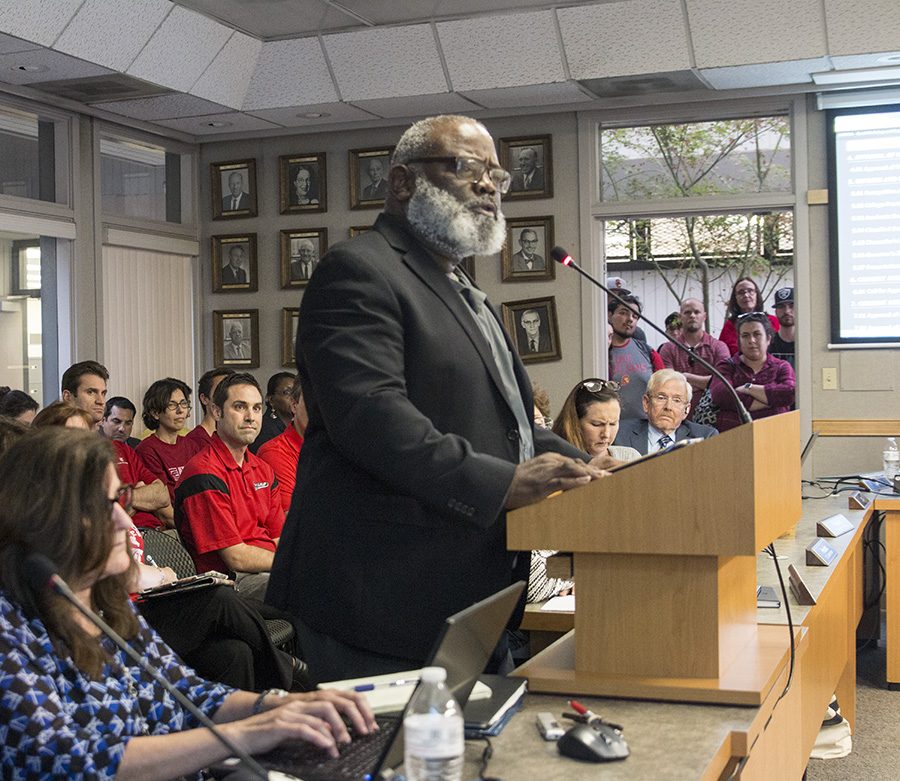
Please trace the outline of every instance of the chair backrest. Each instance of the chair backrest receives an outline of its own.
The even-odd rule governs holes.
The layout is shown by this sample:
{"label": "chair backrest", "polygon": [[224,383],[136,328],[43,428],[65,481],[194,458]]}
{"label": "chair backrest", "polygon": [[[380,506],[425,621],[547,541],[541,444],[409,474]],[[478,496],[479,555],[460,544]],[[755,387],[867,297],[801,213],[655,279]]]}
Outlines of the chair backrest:
{"label": "chair backrest", "polygon": [[172,568],[180,579],[181,578],[196,574],[196,568],[190,554],[177,537],[164,531],[153,529],[141,529],[145,551],[156,565],[163,567],[167,566]]}

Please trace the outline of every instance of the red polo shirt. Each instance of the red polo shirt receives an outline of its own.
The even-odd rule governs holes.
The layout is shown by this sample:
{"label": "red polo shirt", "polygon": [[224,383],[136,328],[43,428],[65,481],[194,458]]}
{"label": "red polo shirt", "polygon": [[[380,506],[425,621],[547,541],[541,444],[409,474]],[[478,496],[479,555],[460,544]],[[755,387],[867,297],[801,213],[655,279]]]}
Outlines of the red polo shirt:
{"label": "red polo shirt", "polygon": [[298,460],[303,442],[303,438],[296,430],[293,425],[289,425],[282,433],[266,442],[258,449],[257,456],[266,462],[273,468],[279,487],[283,509],[286,514],[290,506],[295,486]]}
{"label": "red polo shirt", "polygon": [[209,447],[197,454],[186,464],[175,490],[175,517],[179,533],[193,558],[198,572],[213,570],[227,572],[228,568],[219,554],[218,550],[242,543],[274,551],[284,523],[284,512],[281,505],[279,486],[271,467],[248,451],[245,452],[243,464],[238,466],[227,446],[215,434]]}
{"label": "red polo shirt", "polygon": [[[124,484],[135,486],[141,483],[149,485],[159,478],[148,468],[138,453],[130,446],[120,440],[110,440],[116,452],[116,470],[120,480]],[[153,514],[145,511],[135,511],[132,520],[136,526],[144,528],[160,528],[164,526],[163,522]]]}

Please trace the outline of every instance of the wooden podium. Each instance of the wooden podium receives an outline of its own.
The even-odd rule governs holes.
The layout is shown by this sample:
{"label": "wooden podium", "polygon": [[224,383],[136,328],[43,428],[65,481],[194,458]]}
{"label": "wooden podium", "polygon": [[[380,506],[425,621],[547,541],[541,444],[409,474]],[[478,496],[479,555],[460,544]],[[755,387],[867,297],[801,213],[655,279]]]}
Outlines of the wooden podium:
{"label": "wooden podium", "polygon": [[756,553],[795,525],[801,515],[798,411],[755,421],[700,443],[634,465],[611,476],[508,514],[508,548],[517,550],[554,549],[572,552],[576,584],[575,629],[514,672],[528,678],[531,691],[754,705],[761,704],[777,678],[789,650],[785,628],[756,625]]}

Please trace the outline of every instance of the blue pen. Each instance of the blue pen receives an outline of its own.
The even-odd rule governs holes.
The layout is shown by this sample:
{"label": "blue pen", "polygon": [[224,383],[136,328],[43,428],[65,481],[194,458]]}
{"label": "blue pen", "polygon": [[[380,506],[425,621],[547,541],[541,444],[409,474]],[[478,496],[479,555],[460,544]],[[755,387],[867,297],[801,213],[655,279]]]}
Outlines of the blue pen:
{"label": "blue pen", "polygon": [[361,684],[354,686],[352,690],[358,692],[362,692],[371,691],[377,688],[402,686],[410,684],[416,684],[419,682],[419,678],[410,678],[408,679],[399,679],[385,682]]}

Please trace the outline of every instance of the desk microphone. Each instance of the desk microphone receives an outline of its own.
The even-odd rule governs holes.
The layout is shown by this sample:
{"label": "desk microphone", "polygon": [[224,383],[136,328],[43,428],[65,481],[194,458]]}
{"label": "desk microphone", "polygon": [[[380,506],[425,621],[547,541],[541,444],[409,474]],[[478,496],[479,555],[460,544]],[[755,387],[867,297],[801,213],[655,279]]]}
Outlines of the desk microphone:
{"label": "desk microphone", "polygon": [[648,319],[638,310],[579,266],[564,248],[556,245],[551,251],[551,257],[557,262],[564,266],[572,268],[600,289],[649,325],[671,343],[683,352],[687,353],[691,362],[696,361],[706,368],[717,378],[722,382],[736,403],[738,412],[743,423],[749,423],[753,420],[733,386],[714,366],[692,350],[671,337],[664,330]]}
{"label": "desk microphone", "polygon": [[268,780],[270,775],[256,760],[224,734],[212,721],[169,681],[155,669],[98,615],[82,603],[58,573],[55,564],[43,554],[32,553],[25,558],[22,565],[22,573],[33,592],[38,593],[48,588],[65,599],[107,636],[135,663],[156,682],[172,695],[175,699],[216,737],[231,753],[242,761],[257,779]]}

